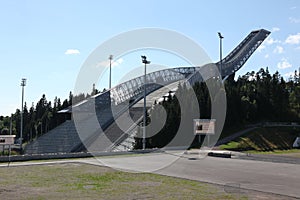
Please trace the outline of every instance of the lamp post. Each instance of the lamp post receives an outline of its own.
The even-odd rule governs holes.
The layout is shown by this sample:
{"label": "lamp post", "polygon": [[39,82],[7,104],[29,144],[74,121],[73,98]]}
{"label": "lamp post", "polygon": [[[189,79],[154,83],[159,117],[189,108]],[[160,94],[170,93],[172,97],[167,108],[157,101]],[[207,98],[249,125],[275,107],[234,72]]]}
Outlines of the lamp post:
{"label": "lamp post", "polygon": [[218,34],[220,41],[220,70],[219,68],[221,78],[222,80],[222,39],[224,38],[219,31]]}
{"label": "lamp post", "polygon": [[23,109],[24,105],[23,107],[24,97],[24,88],[26,85],[26,78],[22,78],[21,82],[22,92],[22,98],[21,113],[21,118],[20,133],[20,150],[22,153],[22,148],[23,132]]}
{"label": "lamp post", "polygon": [[111,67],[112,63],[113,55],[111,55],[109,56],[110,64],[109,77],[109,89],[111,89]]}
{"label": "lamp post", "polygon": [[141,56],[142,59],[142,63],[146,64],[144,66],[144,99],[143,116],[143,134],[142,145],[142,149],[145,150],[146,146],[146,65],[151,63],[152,62],[148,61],[146,56]]}

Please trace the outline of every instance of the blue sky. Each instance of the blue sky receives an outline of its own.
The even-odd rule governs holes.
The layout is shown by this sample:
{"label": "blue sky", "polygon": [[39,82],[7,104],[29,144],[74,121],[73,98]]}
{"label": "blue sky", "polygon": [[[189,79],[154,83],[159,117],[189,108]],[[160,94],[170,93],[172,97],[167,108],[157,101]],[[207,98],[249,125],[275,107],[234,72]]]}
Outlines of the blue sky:
{"label": "blue sky", "polygon": [[[207,1],[192,0],[182,1],[160,1],[156,0],[148,1],[137,1],[133,0],[127,1],[117,0],[105,1],[37,1],[6,1],[2,0],[0,4],[0,24],[1,28],[0,47],[0,89],[1,93],[0,104],[0,115],[9,115],[21,106],[21,91],[20,82],[23,77],[27,78],[27,85],[25,89],[25,100],[29,106],[39,100],[44,93],[50,102],[57,96],[63,99],[68,97],[69,91],[73,90],[76,78],[82,65],[92,51],[105,41],[118,34],[138,28],[151,27],[173,30],[185,35],[197,42],[207,53],[214,62],[219,60],[219,40],[217,34],[218,30],[224,35],[223,46],[223,56],[227,55],[250,31],[262,28],[272,31],[272,33],[259,50],[255,52],[245,65],[239,72],[240,74],[268,66],[272,73],[277,70],[286,78],[300,67],[300,0],[253,0],[250,5],[243,1],[234,0],[220,1],[213,0]],[[130,69],[130,65],[140,66],[140,58],[137,57],[135,65],[132,61],[128,62],[125,58],[119,60],[118,68],[114,68],[113,72],[116,77],[125,71]],[[176,65],[175,59],[160,61],[167,65]],[[108,85],[97,83],[97,87],[101,89]],[[151,61],[155,63],[154,57],[148,56]],[[118,80],[113,80],[114,85]],[[183,64],[178,61],[178,65]]]}

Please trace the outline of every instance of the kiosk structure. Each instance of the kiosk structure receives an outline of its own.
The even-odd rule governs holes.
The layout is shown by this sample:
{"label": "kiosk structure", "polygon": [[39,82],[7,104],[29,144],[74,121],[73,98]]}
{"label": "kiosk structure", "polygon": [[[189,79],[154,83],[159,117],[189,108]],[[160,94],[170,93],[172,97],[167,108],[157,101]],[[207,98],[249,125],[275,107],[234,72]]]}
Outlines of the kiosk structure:
{"label": "kiosk structure", "polygon": [[210,144],[210,136],[215,134],[215,126],[216,120],[214,119],[194,119],[194,134],[199,136],[199,143],[201,143],[201,135],[203,135],[207,136],[207,145],[209,148]]}
{"label": "kiosk structure", "polygon": [[11,145],[13,145],[15,140],[16,135],[0,135],[0,145],[4,146],[3,147],[3,153],[4,151],[6,146],[10,147],[9,148],[9,154],[10,156],[11,149]]}

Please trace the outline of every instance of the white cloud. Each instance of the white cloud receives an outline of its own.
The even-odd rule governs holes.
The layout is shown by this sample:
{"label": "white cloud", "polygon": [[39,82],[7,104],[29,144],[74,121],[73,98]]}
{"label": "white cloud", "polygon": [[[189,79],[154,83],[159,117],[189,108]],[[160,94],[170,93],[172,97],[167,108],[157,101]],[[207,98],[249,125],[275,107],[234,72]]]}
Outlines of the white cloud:
{"label": "white cloud", "polygon": [[298,7],[294,6],[289,8],[291,9],[292,10],[293,10],[297,8]]}
{"label": "white cloud", "polygon": [[123,58],[119,58],[119,59],[113,62],[112,65],[114,67],[115,67],[123,63],[124,59],[123,61]]}
{"label": "white cloud", "polygon": [[277,65],[277,68],[282,69],[292,68],[291,67],[293,66],[287,61],[288,60],[284,58],[282,59],[281,60]]}
{"label": "white cloud", "polygon": [[289,73],[285,73],[284,76],[290,78],[288,77],[294,76],[294,72],[287,72]]}
{"label": "white cloud", "polygon": [[297,35],[289,35],[287,39],[286,38],[285,43],[290,44],[299,44],[300,42],[300,33],[295,34]]}
{"label": "white cloud", "polygon": [[[257,50],[258,52],[262,52],[262,50],[263,50],[268,46],[275,44],[278,44],[283,43],[279,40],[276,40],[271,37],[268,37],[264,42],[263,44],[259,46]],[[275,30],[279,31],[280,29],[275,27],[275,28],[272,29]]]}
{"label": "white cloud", "polygon": [[268,58],[269,58],[269,54],[267,54],[263,57]]}
{"label": "white cloud", "polygon": [[295,50],[300,50],[300,46],[295,48],[297,49]]}
{"label": "white cloud", "polygon": [[271,45],[277,43],[281,43],[281,41],[279,40],[275,40],[271,37],[270,37],[266,39],[265,42],[267,45]]}
{"label": "white cloud", "polygon": [[283,53],[284,50],[282,46],[276,46],[276,47],[273,52],[274,53],[280,54]]}
{"label": "white cloud", "polygon": [[258,52],[260,52],[267,47],[264,45],[260,45],[257,49]]}
{"label": "white cloud", "polygon": [[299,18],[289,17],[290,24],[291,23],[300,23],[300,19]]}
{"label": "white cloud", "polygon": [[280,31],[280,28],[276,27],[273,27],[272,30],[272,32],[276,32]]}
{"label": "white cloud", "polygon": [[67,49],[65,52],[66,55],[69,55],[80,54],[80,51],[77,49]]}

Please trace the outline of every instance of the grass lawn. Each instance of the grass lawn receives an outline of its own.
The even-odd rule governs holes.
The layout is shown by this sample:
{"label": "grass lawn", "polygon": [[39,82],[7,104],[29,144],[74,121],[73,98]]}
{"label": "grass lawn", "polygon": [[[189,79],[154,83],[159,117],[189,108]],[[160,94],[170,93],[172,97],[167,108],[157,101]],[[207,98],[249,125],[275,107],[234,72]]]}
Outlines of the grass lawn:
{"label": "grass lawn", "polygon": [[1,199],[61,199],[152,199],[236,199],[247,199],[236,194],[226,193],[222,187],[214,185],[176,178],[146,173],[129,173],[117,171],[109,168],[90,165],[69,163],[68,164],[41,165],[17,167],[4,167],[0,168],[0,187]]}
{"label": "grass lawn", "polygon": [[296,138],[296,137],[300,135],[300,128],[282,127],[270,127],[268,128],[259,128],[252,131],[226,144],[220,146],[221,149],[241,151],[245,151],[253,153],[272,153],[276,154],[291,153],[300,153],[300,149],[292,149],[292,145]]}

